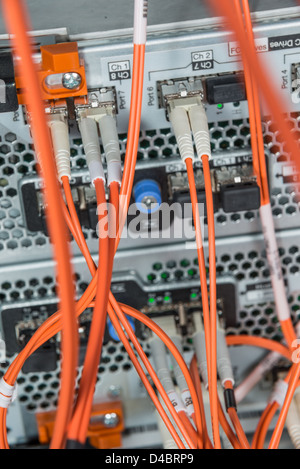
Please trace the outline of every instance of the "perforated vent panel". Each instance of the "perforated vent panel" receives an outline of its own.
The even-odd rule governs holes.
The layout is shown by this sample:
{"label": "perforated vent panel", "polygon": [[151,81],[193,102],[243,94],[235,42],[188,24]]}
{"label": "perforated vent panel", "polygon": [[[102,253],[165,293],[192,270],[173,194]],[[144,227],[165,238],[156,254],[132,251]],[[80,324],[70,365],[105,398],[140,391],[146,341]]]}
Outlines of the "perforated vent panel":
{"label": "perforated vent panel", "polygon": [[[49,240],[44,234],[28,232],[25,228],[20,201],[18,194],[18,186],[20,179],[25,176],[36,174],[37,167],[35,162],[33,146],[17,138],[15,134],[0,126],[0,249],[3,260],[8,259],[13,255],[19,260],[46,258],[50,257]],[[298,224],[299,204],[299,187],[295,184],[284,184],[280,175],[282,171],[282,165],[286,164],[289,158],[281,141],[281,137],[271,121],[266,121],[264,125],[265,144],[270,151],[273,159],[275,180],[271,188],[273,212],[277,229],[294,227]],[[241,119],[210,124],[213,151],[228,150],[236,148],[250,148],[250,135],[248,119]],[[179,153],[171,129],[167,128],[162,130],[141,132],[140,143],[138,154],[138,159],[166,159]],[[216,232],[217,236],[260,231],[260,226],[257,212],[253,211],[241,213],[226,214],[220,209],[216,214]],[[72,168],[81,169],[85,167],[85,159],[80,138],[73,138],[72,143]],[[291,130],[295,133],[299,133],[299,115],[292,114],[289,119]],[[85,235],[90,240],[92,252],[97,250],[97,244],[92,234],[87,229]],[[123,159],[126,151],[126,135],[120,135],[120,143]]]}
{"label": "perforated vent panel", "polygon": [[[24,373],[20,373],[17,381],[18,385],[18,399],[22,407],[28,411],[33,412],[52,409],[56,407],[60,385],[60,362],[54,372]],[[110,342],[103,347],[101,363],[98,368],[96,393],[99,386],[107,381],[108,374],[117,375],[121,373],[137,373],[133,370],[133,366],[127,355],[122,343]],[[6,362],[0,364],[0,377],[2,377],[7,368],[12,361],[11,359]],[[141,340],[140,342],[146,354],[149,356],[149,345],[145,342]],[[76,382],[77,388],[81,377],[82,367],[80,367],[78,372]]]}

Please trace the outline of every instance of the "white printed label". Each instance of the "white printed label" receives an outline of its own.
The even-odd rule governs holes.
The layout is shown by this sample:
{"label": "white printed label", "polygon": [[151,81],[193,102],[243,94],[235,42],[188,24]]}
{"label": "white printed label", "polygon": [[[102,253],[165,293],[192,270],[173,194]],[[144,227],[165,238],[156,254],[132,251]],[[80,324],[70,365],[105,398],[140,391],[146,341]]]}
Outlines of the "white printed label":
{"label": "white printed label", "polygon": [[186,408],[186,410],[189,416],[192,416],[195,412],[193,403],[191,395],[189,390],[185,390],[187,391],[183,391],[181,395],[183,402]]}
{"label": "white printed label", "polygon": [[[268,39],[266,38],[257,38],[256,40],[255,38],[256,52],[259,52],[257,53],[267,52],[269,49]],[[241,54],[241,48],[238,42],[230,42],[229,45],[229,56],[240,56]]]}
{"label": "white printed label", "polygon": [[176,392],[173,391],[168,393],[168,396],[171,402],[177,413],[182,411],[185,412],[185,409],[180,398],[179,397]]}
{"label": "white printed label", "polygon": [[260,207],[260,217],[261,219],[264,237],[272,285],[278,318],[281,322],[290,319],[290,313],[289,306],[287,299],[280,258],[278,253],[278,249],[271,207],[269,203]]}

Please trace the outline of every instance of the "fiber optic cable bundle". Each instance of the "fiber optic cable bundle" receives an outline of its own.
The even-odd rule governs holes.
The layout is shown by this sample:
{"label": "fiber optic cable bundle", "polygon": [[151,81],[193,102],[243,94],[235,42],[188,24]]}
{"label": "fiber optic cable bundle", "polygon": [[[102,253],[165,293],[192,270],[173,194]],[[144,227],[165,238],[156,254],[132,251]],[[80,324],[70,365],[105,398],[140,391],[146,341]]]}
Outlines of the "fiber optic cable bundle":
{"label": "fiber optic cable bundle", "polygon": [[[25,361],[48,340],[61,331],[61,351],[62,359],[61,384],[54,428],[50,448],[56,449],[85,447],[93,403],[94,391],[108,317],[158,412],[164,448],[195,449],[221,449],[224,436],[229,447],[236,449],[263,448],[270,424],[279,409],[279,415],[269,445],[270,449],[278,448],[286,421],[295,446],[299,446],[299,419],[295,392],[300,379],[300,362],[292,363],[296,334],[291,318],[282,275],[271,208],[262,132],[259,95],[261,91],[287,144],[295,164],[300,172],[297,143],[291,134],[282,114],[283,105],[270,84],[267,72],[257,57],[248,0],[206,1],[224,18],[241,46],[250,120],[253,164],[261,195],[260,215],[278,318],[285,340],[283,344],[271,340],[249,336],[226,336],[217,308],[216,248],[213,193],[210,166],[212,155],[206,109],[201,99],[170,99],[167,103],[167,112],[187,174],[192,208],[200,278],[202,313],[194,313],[193,358],[186,363],[181,337],[175,327],[165,318],[151,318],[130,306],[118,302],[110,289],[114,259],[130,203],[134,180],[140,132],[148,8],[147,0],[134,0],[133,57],[130,112],[125,160],[122,169],[116,121],[112,115],[98,116],[80,115],[79,125],[92,185],[98,204],[105,208],[98,215],[99,225],[105,219],[111,230],[99,233],[98,260],[92,258],[75,206],[70,182],[71,172],[68,121],[56,115],[46,116],[28,34],[29,28],[24,1],[2,0],[2,8],[15,53],[19,58],[26,101],[31,117],[31,128],[43,179],[47,221],[55,258],[60,309],[43,323],[10,365],[0,383],[0,448],[8,449],[6,419],[9,405],[16,397],[16,381]],[[243,397],[281,355],[291,362],[289,372],[278,383],[260,419],[251,443],[239,420],[237,395]],[[263,348],[270,352],[269,359],[257,367],[235,392],[235,383],[228,347],[240,344]],[[73,237],[85,260],[92,277],[91,282],[79,300],[75,301],[72,260],[69,244],[69,232]],[[76,379],[78,359],[78,317],[88,308],[93,308],[93,315],[80,383],[76,390]],[[194,169],[196,162],[201,165],[204,177],[208,235],[208,266],[205,258]],[[141,322],[150,332],[151,362],[143,349],[129,318]],[[102,137],[104,156],[99,145],[99,131]],[[107,163],[107,175],[103,168],[103,155]],[[169,357],[172,363],[175,380],[170,370]]]}

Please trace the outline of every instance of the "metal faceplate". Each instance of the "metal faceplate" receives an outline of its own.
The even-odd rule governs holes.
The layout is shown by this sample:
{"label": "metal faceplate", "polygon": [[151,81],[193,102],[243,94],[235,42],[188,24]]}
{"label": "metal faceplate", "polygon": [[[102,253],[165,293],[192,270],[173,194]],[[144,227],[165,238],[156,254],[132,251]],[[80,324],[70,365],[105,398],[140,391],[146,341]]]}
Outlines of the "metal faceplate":
{"label": "metal faceplate", "polygon": [[[54,265],[49,240],[43,233],[29,233],[25,227],[20,189],[25,182],[32,179],[37,184],[34,149],[21,106],[18,112],[0,116],[0,193],[0,300],[4,309],[17,305],[29,305],[56,302]],[[144,100],[138,166],[149,167],[182,168],[176,143],[164,109],[159,107],[157,83],[162,80],[195,77],[207,77],[218,74],[240,71],[242,67],[237,48],[230,35],[218,29],[205,28],[203,23],[194,23],[187,28],[174,28],[173,34],[163,29],[150,35],[146,51]],[[261,335],[270,338],[280,338],[260,224],[257,211],[227,215],[220,209],[215,215],[217,239],[217,270],[219,278],[230,278],[236,289],[238,325],[227,332]],[[263,104],[263,125],[273,212],[288,296],[294,321],[299,320],[300,301],[299,290],[300,261],[299,246],[299,192],[294,168],[280,138],[280,134]],[[115,261],[114,274],[118,279],[135,278],[146,291],[157,288],[168,293],[171,284],[188,284],[200,280],[194,243],[173,241],[127,239],[122,242]],[[132,70],[132,50],[130,32],[123,36],[111,35],[108,41],[103,37],[79,41],[80,56],[85,60],[89,89],[112,86],[116,89],[118,113],[117,118],[122,156],[125,152],[130,100],[130,77]],[[279,18],[270,13],[255,29],[259,56],[267,68],[274,86],[286,104],[286,112],[293,132],[298,133],[300,104],[293,92],[292,64],[300,63],[300,21],[294,18]],[[104,361],[100,364],[95,399],[107,399],[113,387],[121,387],[121,395],[126,411],[126,426],[133,429],[128,444],[142,445],[141,436],[133,443],[132,436],[140,423],[153,439],[153,444],[159,444],[155,413],[122,346],[111,342],[105,346],[103,353]],[[23,443],[36,436],[35,411],[55,408],[59,383],[59,362],[55,371],[48,373],[21,373],[19,379],[19,400],[13,404],[8,416],[9,443]],[[251,154],[247,102],[225,103],[222,109],[215,105],[207,105],[214,159],[226,165],[234,153]],[[71,128],[72,163],[73,174],[87,175],[82,143],[76,129]],[[84,261],[72,242],[78,296],[82,294],[91,280]],[[97,262],[97,240],[90,231],[85,230],[89,247]],[[250,354],[234,362],[237,369],[249,366]],[[261,408],[262,393],[254,395],[251,410]],[[12,358],[5,360],[0,369],[5,371]],[[142,344],[147,351],[147,341]],[[253,353],[254,362],[258,357]]]}

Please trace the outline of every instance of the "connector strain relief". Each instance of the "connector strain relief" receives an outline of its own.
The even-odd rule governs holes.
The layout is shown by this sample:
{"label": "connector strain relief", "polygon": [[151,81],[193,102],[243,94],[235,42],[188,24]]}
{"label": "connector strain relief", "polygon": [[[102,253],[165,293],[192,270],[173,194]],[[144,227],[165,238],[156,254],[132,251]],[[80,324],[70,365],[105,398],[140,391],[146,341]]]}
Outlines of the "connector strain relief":
{"label": "connector strain relief", "polygon": [[193,161],[194,159],[194,151],[193,146],[191,143],[191,133],[186,133],[188,134],[181,135],[177,137],[177,142],[179,150],[180,156],[181,154],[181,158],[184,162],[187,158],[191,158]]}
{"label": "connector strain relief", "polygon": [[99,119],[98,123],[99,123],[100,132],[103,146],[107,163],[108,164],[112,162],[121,162],[120,146],[119,141],[119,137],[118,135],[116,121],[114,117],[110,115],[105,115]]}
{"label": "connector strain relief", "polygon": [[202,156],[207,155],[210,160],[211,158],[211,149],[210,138],[209,133],[208,135],[206,131],[199,131],[194,134],[194,139],[198,158],[201,159]]}
{"label": "connector strain relief", "polygon": [[49,125],[51,133],[52,141],[58,176],[59,180],[62,180],[62,177],[66,177],[71,178],[70,152],[69,134],[68,127],[67,123],[61,120],[52,118],[54,119],[49,121]]}
{"label": "connector strain relief", "polygon": [[176,107],[169,112],[169,118],[172,125],[175,136],[178,146],[180,155],[182,160],[184,161],[190,157],[194,162],[194,150],[189,119],[188,120],[188,115],[185,109]]}
{"label": "connector strain relief", "polygon": [[61,151],[57,152],[56,157],[56,162],[58,177],[60,181],[64,177],[68,177],[68,179],[71,179],[70,157],[70,154],[61,150]]}
{"label": "connector strain relief", "polygon": [[101,161],[101,156],[99,140],[98,134],[97,125],[95,121],[89,118],[84,118],[80,121],[79,126],[82,138],[84,150],[85,154],[88,167],[93,161]]}
{"label": "connector strain relief", "polygon": [[206,112],[203,105],[199,104],[200,105],[192,107],[189,111],[189,116],[191,127],[193,134],[197,152],[197,155],[200,160],[203,155],[207,155],[211,159],[211,153],[210,134],[207,119]]}

